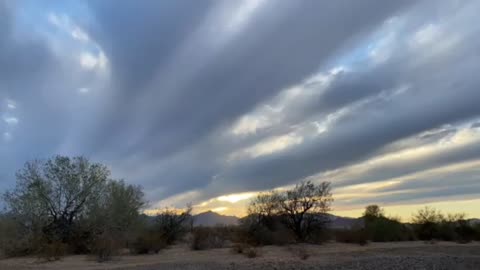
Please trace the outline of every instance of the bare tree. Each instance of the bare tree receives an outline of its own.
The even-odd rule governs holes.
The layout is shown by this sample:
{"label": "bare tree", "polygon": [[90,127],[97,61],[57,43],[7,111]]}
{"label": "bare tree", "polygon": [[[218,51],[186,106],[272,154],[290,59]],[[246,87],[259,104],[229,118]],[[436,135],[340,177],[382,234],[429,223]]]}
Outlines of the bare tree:
{"label": "bare tree", "polygon": [[443,214],[439,211],[434,208],[431,208],[427,206],[423,208],[418,210],[418,212],[413,215],[412,220],[414,223],[419,224],[440,223],[444,218]]}
{"label": "bare tree", "polygon": [[422,240],[430,240],[439,237],[439,225],[444,219],[443,214],[439,211],[433,208],[427,206],[422,209],[418,210],[418,212],[413,215],[412,220],[415,225],[417,236]]}
{"label": "bare tree", "polygon": [[285,223],[295,234],[299,241],[305,241],[313,229],[323,227],[330,219],[325,215],[331,210],[330,206],[333,201],[330,184],[329,182],[323,182],[318,185],[316,185],[310,181],[306,181],[298,184],[291,190],[285,192],[279,196],[279,204],[285,217]]}
{"label": "bare tree", "polygon": [[156,230],[160,232],[165,240],[167,244],[172,244],[181,237],[187,230],[191,224],[192,214],[191,216],[192,209],[192,205],[187,205],[187,208],[180,213],[174,210],[167,208],[157,215],[155,219],[155,226]]}
{"label": "bare tree", "polygon": [[273,191],[266,193],[262,193],[252,200],[249,206],[249,218],[255,217],[264,225],[268,228],[273,229],[268,225],[276,218],[280,218],[289,230],[293,232],[299,241],[305,241],[314,230],[323,228],[329,220],[327,213],[331,210],[330,207],[333,199],[329,182],[323,182],[317,185],[310,181],[305,181],[296,185],[293,189],[282,192],[277,192]]}
{"label": "bare tree", "polygon": [[250,220],[247,221],[263,225],[269,230],[273,230],[275,216],[279,214],[280,210],[281,210],[279,206],[280,196],[277,192],[273,191],[269,191],[271,192],[261,193],[255,198],[251,201],[249,205],[247,210]]}

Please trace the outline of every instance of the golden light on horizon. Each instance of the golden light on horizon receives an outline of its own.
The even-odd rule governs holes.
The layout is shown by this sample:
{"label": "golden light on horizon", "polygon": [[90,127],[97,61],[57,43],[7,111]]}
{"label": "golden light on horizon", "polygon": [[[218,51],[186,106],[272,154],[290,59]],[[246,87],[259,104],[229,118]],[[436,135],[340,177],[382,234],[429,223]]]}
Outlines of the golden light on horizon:
{"label": "golden light on horizon", "polygon": [[219,201],[234,203],[236,203],[236,202],[249,199],[257,195],[259,193],[255,192],[249,192],[245,193],[231,194],[218,197],[216,199]]}

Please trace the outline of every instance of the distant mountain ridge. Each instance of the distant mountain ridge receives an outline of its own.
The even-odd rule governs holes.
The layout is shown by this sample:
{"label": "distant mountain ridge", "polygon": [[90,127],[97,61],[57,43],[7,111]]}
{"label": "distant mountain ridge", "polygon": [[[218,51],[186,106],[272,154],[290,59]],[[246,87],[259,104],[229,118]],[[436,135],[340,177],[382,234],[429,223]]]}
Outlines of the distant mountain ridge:
{"label": "distant mountain ridge", "polygon": [[[228,225],[239,225],[241,218],[234,216],[230,216],[222,215],[212,211],[208,211],[195,215],[194,216],[194,226],[205,226]],[[330,228],[339,229],[347,229],[351,228],[355,226],[363,226],[363,219],[359,218],[342,217],[329,214],[327,214],[331,221],[329,225]]]}
{"label": "distant mountain ridge", "polygon": [[194,217],[194,221],[193,222],[194,226],[207,226],[207,227],[219,225],[238,225],[240,220],[241,219],[235,216],[230,216],[222,215],[212,211],[208,211],[192,216]]}
{"label": "distant mountain ridge", "polygon": [[[222,226],[239,225],[242,218],[234,216],[223,215],[212,211],[208,211],[193,215],[193,226],[200,226],[211,227],[219,225]],[[332,214],[325,214],[329,217],[330,221],[328,226],[333,229],[350,229],[354,227],[364,227],[364,219],[361,217],[357,218],[337,216]],[[472,225],[480,224],[480,219],[474,218],[466,220]],[[149,221],[153,222],[154,217],[149,217]]]}

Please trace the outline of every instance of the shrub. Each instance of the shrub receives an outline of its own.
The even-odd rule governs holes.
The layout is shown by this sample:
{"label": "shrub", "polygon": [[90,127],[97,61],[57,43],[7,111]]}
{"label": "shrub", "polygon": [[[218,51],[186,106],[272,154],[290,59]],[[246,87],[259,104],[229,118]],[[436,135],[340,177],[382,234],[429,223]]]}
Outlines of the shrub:
{"label": "shrub", "polygon": [[139,235],[136,239],[131,245],[130,252],[134,254],[146,254],[153,253],[157,254],[160,250],[165,249],[167,245],[166,241],[161,234],[153,232],[146,232],[148,233],[143,233]]}
{"label": "shrub", "polygon": [[26,256],[34,253],[38,248],[36,238],[38,238],[37,235],[41,235],[41,231],[35,230],[32,225],[32,229],[26,230],[13,216],[9,215],[0,215],[0,250],[3,256],[8,257]]}
{"label": "shrub", "polygon": [[224,247],[225,242],[225,238],[219,232],[216,228],[200,227],[196,227],[192,232],[192,236],[191,249],[194,250],[203,250],[207,249],[220,248]]}
{"label": "shrub", "polygon": [[321,229],[313,230],[307,239],[306,243],[307,242],[313,244],[322,244],[328,241],[333,239],[332,232],[330,229],[326,229],[320,228]]}
{"label": "shrub", "polygon": [[235,242],[240,242],[247,243],[253,245],[285,245],[295,243],[296,239],[295,234],[291,230],[287,229],[278,217],[272,219],[268,227],[262,223],[256,222],[250,217],[243,221],[237,233],[238,236]]}
{"label": "shrub", "polygon": [[460,220],[457,225],[455,229],[454,229],[457,236],[457,242],[462,243],[468,243],[474,240],[475,240],[475,236],[476,232],[475,228],[469,224],[466,220]]}
{"label": "shrub", "polygon": [[435,209],[426,207],[414,214],[412,219],[415,225],[414,227],[417,237],[421,240],[426,240],[424,241],[431,240],[437,238],[440,234],[440,230],[439,225],[444,219],[443,215]]}
{"label": "shrub", "polygon": [[56,241],[42,245],[38,253],[39,258],[45,259],[47,261],[55,261],[59,260],[66,255],[68,247],[66,244],[59,241]]}
{"label": "shrub", "polygon": [[414,225],[418,238],[426,241],[434,239],[449,241],[456,241],[460,243],[467,243],[476,239],[476,230],[474,226],[465,220],[465,214],[450,214],[445,216],[440,212],[431,208],[426,207],[420,210],[415,214],[413,219],[415,223]]}
{"label": "shrub", "polygon": [[178,213],[174,210],[168,209],[168,208],[163,211],[155,217],[154,228],[157,232],[161,233],[167,244],[170,245],[185,236],[185,235],[191,227],[192,218],[191,213],[192,209],[191,206],[187,206],[187,207],[182,213]]}
{"label": "shrub", "polygon": [[113,256],[117,254],[121,246],[115,236],[107,233],[100,234],[102,235],[97,236],[95,240],[93,241],[91,249],[91,253],[95,256],[98,262],[103,262],[111,260]]}
{"label": "shrub", "polygon": [[337,241],[339,242],[348,243],[352,243],[362,245],[362,246],[368,244],[368,236],[367,232],[363,229],[352,229],[348,230],[339,230],[335,231],[335,236]]}
{"label": "shrub", "polygon": [[373,241],[376,242],[405,241],[410,241],[415,239],[413,231],[408,227],[397,220],[382,216],[365,220],[365,228],[368,234],[368,238]]}
{"label": "shrub", "polygon": [[19,237],[17,240],[13,239],[5,240],[4,245],[2,248],[2,251],[5,257],[18,257],[30,255],[35,251],[32,248],[31,242],[26,238],[24,237]]}

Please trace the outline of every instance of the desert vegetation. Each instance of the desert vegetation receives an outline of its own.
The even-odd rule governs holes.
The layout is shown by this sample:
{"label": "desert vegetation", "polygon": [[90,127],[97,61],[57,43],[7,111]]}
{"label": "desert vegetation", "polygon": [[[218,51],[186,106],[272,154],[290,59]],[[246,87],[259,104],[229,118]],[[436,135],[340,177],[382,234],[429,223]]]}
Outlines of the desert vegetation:
{"label": "desert vegetation", "polygon": [[133,253],[145,253],[156,252],[175,241],[185,233],[190,217],[191,207],[181,214],[167,209],[161,212],[153,219],[142,214],[142,210],[146,204],[141,187],[127,184],[123,181],[110,179],[110,172],[106,166],[96,163],[92,163],[82,157],[73,158],[58,156],[48,160],[27,162],[17,174],[17,182],[15,188],[5,193],[3,197],[6,207],[0,218],[0,249],[5,256],[37,255],[47,260],[57,260],[66,254],[92,254],[100,261],[108,260],[124,248],[130,249]]}
{"label": "desert vegetation", "polygon": [[262,256],[261,246],[286,246],[293,256],[305,261],[312,256],[306,245],[316,245],[332,241],[365,245],[371,242],[392,242],[422,240],[431,243],[438,241],[448,241],[466,243],[480,239],[480,225],[469,222],[463,214],[444,214],[435,209],[426,207],[413,214],[411,223],[404,223],[397,218],[387,216],[384,210],[376,204],[367,206],[363,215],[350,228],[334,229],[329,226],[331,219],[330,211],[333,200],[330,183],[325,182],[318,184],[308,181],[301,182],[290,189],[262,193],[250,201],[247,214],[237,226],[193,227],[192,207],[188,206],[183,210],[165,209],[152,216],[147,216],[143,212],[147,204],[141,187],[128,184],[121,180],[112,179],[108,168],[101,164],[93,163],[82,157],[68,157],[58,156],[48,160],[27,162],[17,174],[17,182],[15,187],[2,195],[5,209],[0,216],[0,251],[3,257],[37,256],[44,260],[55,261],[69,254],[87,254],[102,262],[110,260],[114,256],[127,252],[133,255],[155,254],[177,243],[185,243],[192,251],[225,248],[229,248],[231,254],[240,254],[250,259]]}

